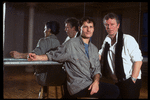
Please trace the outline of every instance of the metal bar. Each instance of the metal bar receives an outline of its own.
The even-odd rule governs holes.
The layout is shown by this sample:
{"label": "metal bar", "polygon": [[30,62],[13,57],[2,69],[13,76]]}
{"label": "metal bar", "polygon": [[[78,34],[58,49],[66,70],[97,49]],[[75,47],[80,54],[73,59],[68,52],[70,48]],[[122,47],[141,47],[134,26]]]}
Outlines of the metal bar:
{"label": "metal bar", "polygon": [[27,59],[21,59],[9,58],[4,58],[3,61],[24,61],[22,60],[27,61]]}
{"label": "metal bar", "polygon": [[4,61],[4,66],[22,66],[35,65],[62,65],[62,63],[55,62],[51,61],[38,61],[24,62],[25,61],[21,62],[12,62],[6,61],[5,63]]}
{"label": "metal bar", "polygon": [[3,65],[6,66],[22,66],[35,65],[61,65],[63,64],[58,62],[52,61],[29,61],[26,59],[17,59],[11,58],[13,59],[9,58],[4,58],[3,61]]}
{"label": "metal bar", "polygon": [[3,3],[3,53],[4,51],[5,39],[5,22],[6,10],[6,3]]}

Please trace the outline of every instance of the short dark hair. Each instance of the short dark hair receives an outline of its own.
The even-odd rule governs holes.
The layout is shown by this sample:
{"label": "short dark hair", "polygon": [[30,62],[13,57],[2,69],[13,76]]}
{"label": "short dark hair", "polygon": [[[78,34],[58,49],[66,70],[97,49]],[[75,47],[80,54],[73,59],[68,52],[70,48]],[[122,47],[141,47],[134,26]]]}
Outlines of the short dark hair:
{"label": "short dark hair", "polygon": [[75,30],[78,31],[78,19],[77,19],[73,17],[69,17],[71,18],[67,18],[64,23],[70,23],[72,29],[72,27],[75,27]]}
{"label": "short dark hair", "polygon": [[92,22],[95,28],[95,22],[92,18],[88,17],[84,17],[80,19],[82,20],[79,21],[79,24],[80,28],[83,24],[83,22],[88,21],[88,23],[91,23]]}
{"label": "short dark hair", "polygon": [[103,21],[103,25],[106,19],[107,21],[109,18],[112,19],[116,19],[117,24],[121,23],[120,22],[119,17],[114,13],[108,13],[108,14],[104,16]]}
{"label": "short dark hair", "polygon": [[56,36],[59,32],[60,26],[58,22],[56,21],[49,21],[45,24],[47,28],[47,29],[51,29],[51,33],[55,34]]}

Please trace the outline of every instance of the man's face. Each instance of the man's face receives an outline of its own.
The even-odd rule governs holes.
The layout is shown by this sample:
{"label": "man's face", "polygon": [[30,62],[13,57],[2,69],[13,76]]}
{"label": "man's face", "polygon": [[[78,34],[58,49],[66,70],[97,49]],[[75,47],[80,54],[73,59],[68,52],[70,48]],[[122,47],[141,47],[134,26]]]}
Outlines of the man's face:
{"label": "man's face", "polygon": [[83,22],[83,24],[80,29],[79,29],[82,37],[84,38],[88,38],[92,37],[94,31],[94,27],[93,22],[88,23],[90,22],[86,21],[84,21],[86,22]]}
{"label": "man's face", "polygon": [[117,24],[116,19],[112,19],[110,18],[107,20],[105,20],[104,25],[107,32],[110,37],[115,36],[118,31],[120,24]]}
{"label": "man's face", "polygon": [[73,30],[74,32],[74,27],[71,28],[71,27],[70,23],[66,23],[65,26],[65,30],[67,34],[70,38],[73,38],[74,37]]}

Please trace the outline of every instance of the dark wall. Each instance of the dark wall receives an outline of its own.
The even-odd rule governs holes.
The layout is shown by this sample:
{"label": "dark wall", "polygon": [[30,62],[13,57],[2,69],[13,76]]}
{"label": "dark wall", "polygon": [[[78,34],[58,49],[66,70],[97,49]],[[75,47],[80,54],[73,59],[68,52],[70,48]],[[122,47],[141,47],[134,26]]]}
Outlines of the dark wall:
{"label": "dark wall", "polygon": [[[5,30],[6,28],[5,35],[4,53],[4,57],[10,57],[9,52],[14,50],[17,51],[26,53],[28,51],[27,46],[28,48],[28,32],[29,10],[29,6],[22,4],[22,6],[20,5],[16,5],[13,3],[8,3],[10,2],[6,3],[6,22]],[[67,36],[67,35],[64,30],[64,21],[69,17],[77,17],[76,16],[71,10],[73,9],[62,9],[50,10],[46,9],[44,10],[39,8],[35,6],[34,12],[34,19],[33,44],[33,49],[36,47],[37,43],[40,38],[44,37],[44,27],[46,22],[49,21],[55,21],[59,22],[60,26],[60,32],[57,36],[60,41],[62,44]],[[83,17],[83,15],[75,13],[78,15],[77,18],[79,18]]]}
{"label": "dark wall", "polygon": [[[138,39],[140,35],[139,34],[139,23],[142,26],[141,22],[139,22],[139,2],[123,2],[125,3],[119,2],[89,2],[89,3],[85,3],[86,4],[85,9],[85,16],[89,16],[93,18],[96,23],[94,34],[92,38],[92,42],[100,49],[104,39],[107,34],[103,25],[102,18],[103,20],[104,15],[110,12],[113,12],[119,15],[121,15],[122,23],[122,28],[121,28],[123,32],[128,33],[134,37],[139,43],[140,46],[140,41],[138,41]],[[82,18],[84,14],[84,6],[84,2],[78,3],[55,3],[57,2],[52,3],[48,2],[49,3],[39,3],[34,6],[34,17],[33,46],[33,50],[36,46],[38,41],[41,37],[44,37],[44,32],[43,34],[45,24],[47,21],[54,20],[59,22],[60,26],[60,32],[57,36],[60,41],[60,43],[63,43],[67,36],[64,30],[64,21],[69,17],[75,17],[78,19]],[[10,57],[9,52],[15,50],[17,51],[26,53],[28,50],[28,33],[29,13],[29,6],[26,2],[24,3],[6,2],[5,33],[4,51],[3,52],[4,57]],[[146,3],[141,3],[141,12],[149,11],[148,10],[148,4]],[[141,27],[141,31],[142,33],[142,29]]]}

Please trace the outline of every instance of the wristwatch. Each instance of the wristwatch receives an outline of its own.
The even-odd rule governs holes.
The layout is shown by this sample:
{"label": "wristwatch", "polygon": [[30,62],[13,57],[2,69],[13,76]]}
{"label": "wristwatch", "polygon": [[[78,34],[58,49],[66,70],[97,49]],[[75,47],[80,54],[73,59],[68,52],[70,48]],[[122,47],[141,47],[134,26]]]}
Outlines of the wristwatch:
{"label": "wristwatch", "polygon": [[135,81],[135,83],[137,79],[132,77],[131,76],[132,81]]}

